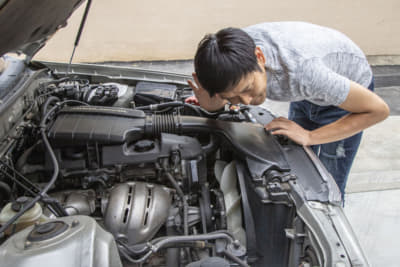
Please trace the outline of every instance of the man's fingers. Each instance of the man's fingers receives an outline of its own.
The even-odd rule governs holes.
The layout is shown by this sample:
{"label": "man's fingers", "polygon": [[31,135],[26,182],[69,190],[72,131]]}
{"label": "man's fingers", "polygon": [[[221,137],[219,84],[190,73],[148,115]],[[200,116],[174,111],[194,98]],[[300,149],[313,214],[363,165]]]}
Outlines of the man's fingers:
{"label": "man's fingers", "polygon": [[277,118],[276,118],[272,121],[290,121],[290,120],[284,117],[279,117]]}
{"label": "man's fingers", "polygon": [[293,122],[290,120],[283,117],[280,117],[275,119],[263,127],[267,130],[278,129],[287,129],[291,126]]}
{"label": "man's fingers", "polygon": [[187,80],[188,85],[193,89],[194,86],[191,80]]}
{"label": "man's fingers", "polygon": [[195,105],[199,105],[199,103],[196,97],[195,96],[191,96],[185,99],[185,103],[187,103]]}
{"label": "man's fingers", "polygon": [[288,135],[288,131],[283,129],[281,129],[277,130],[271,131],[271,134],[274,135],[283,135],[287,136]]}
{"label": "man's fingers", "polygon": [[279,129],[286,128],[286,124],[281,122],[275,121],[273,121],[263,127],[267,130],[273,131],[277,129]]}

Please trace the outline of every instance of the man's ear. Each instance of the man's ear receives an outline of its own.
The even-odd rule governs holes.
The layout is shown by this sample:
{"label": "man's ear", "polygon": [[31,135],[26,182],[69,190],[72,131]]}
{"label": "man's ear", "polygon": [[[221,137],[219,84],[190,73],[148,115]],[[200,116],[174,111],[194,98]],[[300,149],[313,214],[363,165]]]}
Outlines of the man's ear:
{"label": "man's ear", "polygon": [[265,64],[265,57],[260,47],[256,46],[255,51],[255,53],[258,63],[262,65],[263,67]]}

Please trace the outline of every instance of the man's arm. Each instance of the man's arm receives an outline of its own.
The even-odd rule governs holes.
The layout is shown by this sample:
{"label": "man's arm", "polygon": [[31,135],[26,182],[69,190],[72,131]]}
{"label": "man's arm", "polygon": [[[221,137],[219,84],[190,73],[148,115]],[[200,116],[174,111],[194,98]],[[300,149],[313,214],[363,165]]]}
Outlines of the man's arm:
{"label": "man's arm", "polygon": [[356,82],[350,81],[350,89],[347,97],[343,103],[339,105],[339,107],[350,112],[351,113],[334,122],[312,131],[306,130],[294,122],[282,117],[275,119],[264,127],[268,130],[272,130],[272,134],[286,135],[287,136],[294,141],[302,145],[314,145],[332,142],[344,139],[350,137],[366,128],[375,124],[385,119],[389,116],[389,107],[380,97]]}

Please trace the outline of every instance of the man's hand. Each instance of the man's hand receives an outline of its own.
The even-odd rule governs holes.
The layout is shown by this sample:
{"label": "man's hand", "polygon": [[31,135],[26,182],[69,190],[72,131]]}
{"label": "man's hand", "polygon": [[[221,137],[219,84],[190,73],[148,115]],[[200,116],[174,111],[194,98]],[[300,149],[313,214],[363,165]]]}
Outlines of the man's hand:
{"label": "man's hand", "polygon": [[196,97],[194,96],[190,96],[189,98],[188,96],[185,100],[185,103],[191,104],[193,105],[200,106],[200,105]]}
{"label": "man's hand", "polygon": [[389,116],[390,111],[388,106],[379,96],[357,83],[350,80],[350,90],[345,100],[339,107],[350,112],[350,113],[331,123],[311,131],[306,130],[294,122],[284,118],[279,118],[275,119],[264,127],[268,130],[271,130],[273,135],[280,134],[285,135],[297,143],[304,145],[315,145],[333,142],[347,138],[356,134],[366,128],[383,120]]}
{"label": "man's hand", "polygon": [[[197,99],[197,100],[201,107],[202,107],[208,111],[215,111],[221,109],[228,101],[221,98],[216,95],[212,97],[210,97],[209,93],[201,86],[198,80],[196,73],[191,74],[195,83],[189,80],[188,81],[189,86],[191,87]],[[195,102],[192,98],[190,101]]]}
{"label": "man's hand", "polygon": [[283,117],[280,117],[275,119],[268,124],[264,126],[266,130],[272,131],[271,132],[271,134],[276,135],[284,135],[288,137],[288,138],[301,145],[310,145],[310,131],[307,130],[303,128],[299,125],[293,121],[290,120]]}

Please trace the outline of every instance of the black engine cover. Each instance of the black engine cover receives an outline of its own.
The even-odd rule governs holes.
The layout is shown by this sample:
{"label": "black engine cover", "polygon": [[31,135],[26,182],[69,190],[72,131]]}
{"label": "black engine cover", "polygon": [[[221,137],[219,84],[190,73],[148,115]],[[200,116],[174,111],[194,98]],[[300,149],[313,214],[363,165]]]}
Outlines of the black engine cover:
{"label": "black engine cover", "polygon": [[143,137],[143,129],[145,122],[145,115],[142,111],[119,108],[115,108],[94,106],[80,106],[62,109],[59,113],[57,118],[49,131],[48,136],[53,145],[58,147],[63,146],[80,145],[84,145],[88,143],[106,144],[110,145],[128,143],[139,140]]}

